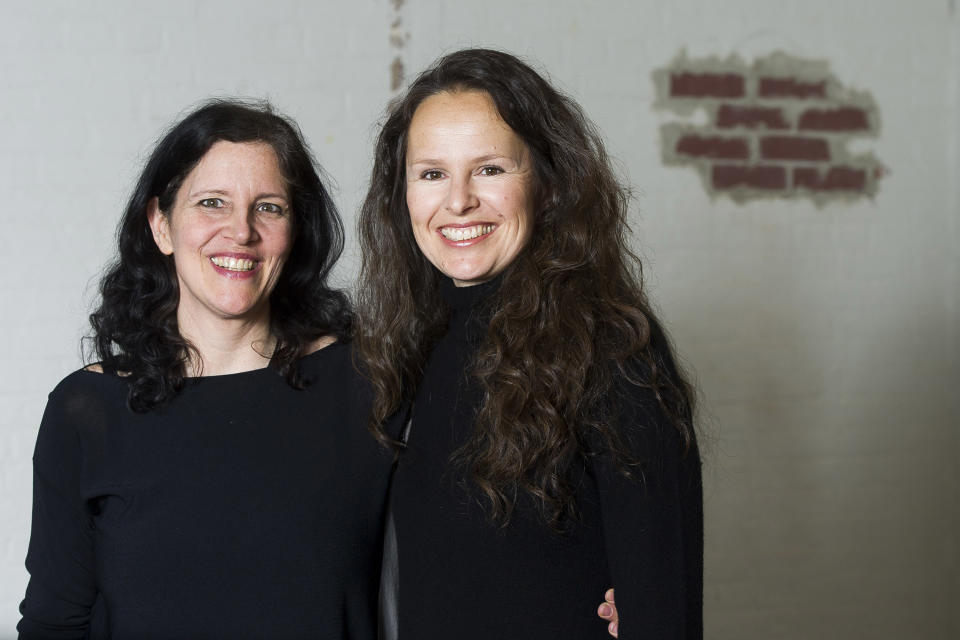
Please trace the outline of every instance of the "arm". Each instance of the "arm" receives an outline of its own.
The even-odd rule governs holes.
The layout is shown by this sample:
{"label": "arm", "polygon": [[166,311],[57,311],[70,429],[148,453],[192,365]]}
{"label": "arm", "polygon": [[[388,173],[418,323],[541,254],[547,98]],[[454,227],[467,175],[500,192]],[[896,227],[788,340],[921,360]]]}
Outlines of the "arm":
{"label": "arm", "polygon": [[629,400],[620,411],[620,431],[631,456],[641,464],[631,469],[636,478],[626,478],[605,453],[595,457],[594,466],[600,497],[607,554],[617,602],[615,612],[619,614],[618,637],[625,639],[702,639],[702,491],[699,456],[695,444],[685,453],[682,440],[649,391],[633,387]]}
{"label": "arm", "polygon": [[83,462],[78,432],[75,427],[75,411],[71,411],[70,394],[61,392],[59,388],[51,394],[41,424],[34,456],[34,491],[31,535],[26,562],[27,569],[31,575],[20,611],[23,617],[18,626],[21,640],[85,638],[91,607],[97,595],[95,579],[91,523],[81,497],[81,474]]}

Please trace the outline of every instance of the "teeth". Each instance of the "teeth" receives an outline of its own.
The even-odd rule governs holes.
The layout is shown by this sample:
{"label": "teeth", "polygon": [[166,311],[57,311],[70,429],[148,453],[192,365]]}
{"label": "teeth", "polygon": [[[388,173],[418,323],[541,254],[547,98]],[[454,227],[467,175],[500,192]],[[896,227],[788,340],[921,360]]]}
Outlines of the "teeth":
{"label": "teeth", "polygon": [[495,225],[477,225],[475,226],[462,228],[442,227],[440,230],[443,236],[448,239],[454,241],[460,241],[472,239],[492,232]]}
{"label": "teeth", "polygon": [[211,260],[216,266],[230,270],[237,271],[247,271],[252,270],[255,264],[255,260],[245,259],[237,259],[233,257],[215,256],[210,258]]}

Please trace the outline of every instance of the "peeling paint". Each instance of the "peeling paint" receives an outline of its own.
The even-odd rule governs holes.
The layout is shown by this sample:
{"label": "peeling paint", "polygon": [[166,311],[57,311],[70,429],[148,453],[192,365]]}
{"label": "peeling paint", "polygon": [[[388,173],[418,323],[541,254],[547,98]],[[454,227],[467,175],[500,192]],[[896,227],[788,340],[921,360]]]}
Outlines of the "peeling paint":
{"label": "peeling paint", "polygon": [[388,37],[390,46],[394,51],[394,56],[388,67],[390,91],[396,93],[403,87],[405,77],[405,69],[402,56],[402,51],[411,36],[405,31],[401,12],[406,0],[390,0],[392,8],[392,15]]}
{"label": "peeling paint", "polygon": [[390,88],[392,92],[397,92],[402,88],[405,75],[403,62],[400,56],[395,56],[390,65]]}
{"label": "peeling paint", "polygon": [[[779,51],[747,63],[738,56],[690,59],[681,51],[668,66],[652,73],[657,95],[654,107],[671,111],[686,120],[661,126],[662,159],[666,165],[690,166],[696,169],[710,198],[725,195],[740,203],[759,198],[809,198],[819,206],[831,201],[853,201],[876,196],[879,179],[888,172],[871,152],[853,153],[847,146],[856,139],[878,137],[881,127],[879,109],[871,94],[845,86],[832,74],[827,61],[798,58]],[[705,113],[706,124],[695,124],[690,118]]]}

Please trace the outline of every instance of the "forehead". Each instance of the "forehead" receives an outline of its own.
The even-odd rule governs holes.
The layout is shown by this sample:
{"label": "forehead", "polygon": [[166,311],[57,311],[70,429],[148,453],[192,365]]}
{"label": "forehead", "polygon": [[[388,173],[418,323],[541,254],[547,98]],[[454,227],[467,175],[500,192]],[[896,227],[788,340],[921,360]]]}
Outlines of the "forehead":
{"label": "forehead", "polygon": [[470,142],[477,144],[509,145],[508,152],[523,146],[523,142],[502,118],[489,94],[481,91],[469,90],[437,93],[423,100],[414,113],[408,130],[408,150],[424,145],[443,146],[456,142]]}
{"label": "forehead", "polygon": [[[213,144],[186,177],[183,185],[208,186],[220,188],[250,186],[269,187],[275,190],[280,188],[286,191],[286,182],[280,169],[277,156],[272,146],[264,142],[247,142],[237,143],[221,140]],[[221,183],[210,185],[206,183]]]}

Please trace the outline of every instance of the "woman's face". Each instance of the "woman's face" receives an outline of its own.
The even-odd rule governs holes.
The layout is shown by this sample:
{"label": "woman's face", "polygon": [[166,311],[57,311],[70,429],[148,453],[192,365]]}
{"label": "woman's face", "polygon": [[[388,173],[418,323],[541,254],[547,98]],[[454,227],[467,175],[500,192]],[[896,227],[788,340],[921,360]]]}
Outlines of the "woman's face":
{"label": "woman's face", "polygon": [[236,143],[220,141],[213,145],[183,181],[170,212],[159,211],[156,197],[149,205],[148,217],[157,246],[165,255],[173,255],[180,289],[178,317],[197,320],[239,318],[262,321],[269,317],[269,297],[278,280],[293,243],[293,217],[287,185],[272,147],[264,143]]}
{"label": "woman's face", "polygon": [[478,284],[497,276],[511,263],[530,240],[534,220],[532,196],[533,170],[526,145],[502,119],[488,94],[479,90],[438,93],[424,100],[416,110],[409,127],[406,154],[406,201],[415,238],[420,249],[430,262],[459,286]]}

